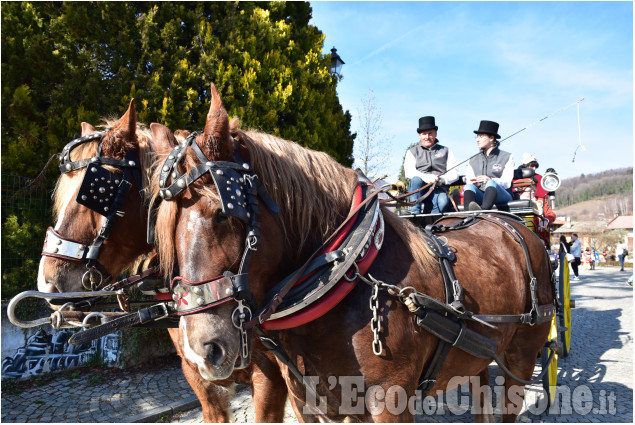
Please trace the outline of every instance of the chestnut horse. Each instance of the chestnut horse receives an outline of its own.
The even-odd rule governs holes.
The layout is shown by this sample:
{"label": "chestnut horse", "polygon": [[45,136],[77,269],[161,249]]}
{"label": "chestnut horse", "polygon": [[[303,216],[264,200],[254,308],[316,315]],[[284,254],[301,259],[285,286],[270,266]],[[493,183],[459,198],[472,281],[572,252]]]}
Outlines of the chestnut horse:
{"label": "chestnut horse", "polygon": [[[182,145],[179,153],[185,156],[174,179],[166,183],[158,172],[153,177],[152,190],[164,199],[157,213],[157,245],[163,268],[168,271],[178,262],[181,276],[174,278],[173,285],[220,285],[224,275],[240,273],[245,256],[248,223],[227,212],[236,208],[218,194],[225,187],[211,178],[211,172],[223,174],[219,167],[193,181],[187,177],[185,190],[168,192],[184,174],[196,168],[236,161],[237,154],[250,174],[256,175],[280,209],[279,214],[259,195],[260,243],[251,255],[247,281],[256,306],[268,305],[267,291],[299,268],[347,216],[358,180],[355,171],[342,167],[327,155],[260,132],[241,130],[235,120],[230,122],[216,89],[212,84],[212,103],[204,131],[193,139],[201,152],[194,152],[194,145]],[[374,333],[371,327],[371,287],[359,281],[349,294],[326,314],[298,327],[277,330],[282,346],[304,376],[317,377],[316,392],[328,407],[320,412],[307,394],[306,387],[281,364],[293,407],[299,419],[317,419],[401,422],[414,420],[411,409],[381,408],[382,394],[386,394],[386,406],[398,404],[400,391],[409,396],[415,394],[419,379],[430,362],[439,339],[416,325],[412,315],[398,299],[382,291],[378,294],[380,329],[378,336],[383,348],[379,356],[374,354]],[[477,314],[513,315],[530,312],[531,304],[528,264],[523,250],[502,228],[483,220],[470,227],[443,234],[456,256],[454,272],[464,290],[464,307]],[[194,314],[183,314],[180,323],[181,339],[186,357],[197,364],[202,375],[216,380],[229,377],[244,351],[243,332],[236,323],[244,298],[224,299]],[[438,260],[427,251],[420,230],[382,207],[381,211],[386,225],[383,245],[367,274],[377,279],[401,287],[410,287],[439,300],[446,299]],[[546,341],[550,326],[548,322],[533,326],[519,323],[499,323],[494,329],[469,321],[467,326],[496,342],[498,355],[511,373],[523,380],[531,379],[538,353]],[[474,377],[486,378],[491,358],[478,358],[454,347],[449,352],[429,394],[450,390]],[[547,305],[553,301],[548,260],[541,241],[521,223],[511,223],[525,238],[536,278],[538,303]],[[507,375],[504,421],[514,421],[521,408],[525,387]],[[157,150],[166,156],[170,150],[169,144],[156,139]],[[362,379],[352,390],[346,379]],[[350,399],[351,391],[368,398]],[[474,419],[493,420],[484,414]]]}
{"label": "chestnut horse", "polygon": [[[144,204],[145,194],[141,194],[137,185],[148,187],[150,170],[156,159],[152,141],[159,134],[172,145],[176,142],[170,130],[159,124],[151,124],[150,129],[136,122],[135,103],[131,102],[127,111],[118,121],[108,121],[106,126],[112,128],[101,136],[83,143],[63,155],[71,155],[67,163],[97,156],[98,140],[102,140],[102,157],[121,159],[130,151],[134,151],[134,157],[138,159],[141,181],[130,179],[133,184],[120,207],[123,216],[117,219],[108,238],[104,240],[99,251],[98,260],[100,273],[116,277],[140,256],[150,253],[154,246],[146,243],[147,208]],[[59,237],[65,240],[78,242],[87,247],[94,241],[106,218],[76,201],[87,167],[75,169],[70,171],[63,173],[58,180],[54,195],[54,212],[58,220],[49,238]],[[254,366],[248,369],[237,371],[231,378],[240,382],[252,385],[256,408],[256,420],[263,422],[281,422],[283,418],[286,389],[276,362],[260,350]],[[178,342],[178,328],[168,328],[170,336],[182,361],[183,373],[202,404],[203,419],[207,422],[226,422],[230,420],[228,406],[232,392],[225,388],[234,381],[227,380],[214,383],[201,377],[196,366],[186,359]],[[82,285],[87,269],[86,261],[76,261],[54,253],[55,248],[46,248],[39,265],[38,291],[50,293],[83,291]],[[82,123],[82,139],[100,134],[90,124]],[[276,383],[275,388],[266,385]],[[60,306],[51,305],[55,310]],[[117,166],[109,168],[117,171]]]}

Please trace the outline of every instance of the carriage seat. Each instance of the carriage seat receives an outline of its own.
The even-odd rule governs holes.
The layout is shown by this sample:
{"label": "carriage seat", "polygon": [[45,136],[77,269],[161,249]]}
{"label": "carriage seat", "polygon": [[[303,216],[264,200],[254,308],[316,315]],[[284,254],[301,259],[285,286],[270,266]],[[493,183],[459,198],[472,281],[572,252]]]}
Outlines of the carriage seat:
{"label": "carriage seat", "polygon": [[[492,210],[497,210],[509,212],[517,214],[523,214],[532,213],[539,216],[539,210],[537,205],[535,201],[531,200],[513,200],[507,203],[503,203],[495,204],[492,208]],[[460,212],[466,211],[463,205],[456,205]]]}

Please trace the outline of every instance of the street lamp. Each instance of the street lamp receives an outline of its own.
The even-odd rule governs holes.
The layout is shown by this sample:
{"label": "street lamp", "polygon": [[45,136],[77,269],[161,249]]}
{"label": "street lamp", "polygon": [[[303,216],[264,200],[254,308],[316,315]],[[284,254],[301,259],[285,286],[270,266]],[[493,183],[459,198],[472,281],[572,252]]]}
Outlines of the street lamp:
{"label": "street lamp", "polygon": [[345,63],[337,53],[337,51],[335,47],[334,46],[331,50],[331,63],[330,70],[331,74],[335,74],[339,76],[340,76],[340,72],[343,64],[345,64]]}

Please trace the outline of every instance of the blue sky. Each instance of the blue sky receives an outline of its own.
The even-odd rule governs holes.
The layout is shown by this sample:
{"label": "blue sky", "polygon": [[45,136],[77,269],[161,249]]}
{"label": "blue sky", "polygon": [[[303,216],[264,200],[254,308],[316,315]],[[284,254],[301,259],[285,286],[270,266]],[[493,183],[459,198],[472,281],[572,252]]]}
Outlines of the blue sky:
{"label": "blue sky", "polygon": [[[500,148],[511,152],[518,166],[523,152],[535,153],[540,163],[539,173],[552,166],[563,178],[615,168],[633,166],[633,2],[385,2],[311,2],[313,17],[311,22],[325,34],[324,50],[327,54],[334,45],[345,63],[337,90],[342,106],[353,114],[352,131],[360,130],[358,116],[362,101],[370,88],[381,111],[388,181],[396,181],[407,146],[418,141],[416,130],[420,116],[436,116],[439,141],[453,150],[459,162],[478,152],[474,135],[481,119],[500,122],[499,133],[503,138],[550,114],[583,98],[579,104],[580,128],[578,133],[578,107],[573,106],[503,142]],[[572,164],[579,138],[587,150],[578,149]],[[458,169],[465,174],[465,164]]]}

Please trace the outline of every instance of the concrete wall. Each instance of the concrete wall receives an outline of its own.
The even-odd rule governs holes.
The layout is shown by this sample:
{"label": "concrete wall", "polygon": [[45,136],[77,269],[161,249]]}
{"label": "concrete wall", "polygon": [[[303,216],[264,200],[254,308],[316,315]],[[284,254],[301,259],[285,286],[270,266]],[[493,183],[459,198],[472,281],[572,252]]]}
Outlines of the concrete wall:
{"label": "concrete wall", "polygon": [[[64,370],[90,362],[96,364],[108,366],[127,367],[147,362],[159,357],[174,355],[176,352],[165,329],[132,329],[108,335],[81,346],[74,346],[67,343],[71,335],[79,330],[79,328],[55,330],[49,325],[32,328],[22,328],[14,326],[7,317],[6,304],[2,304],[1,313],[1,342],[2,378],[21,378],[51,372]],[[46,316],[44,311],[42,317]]]}

